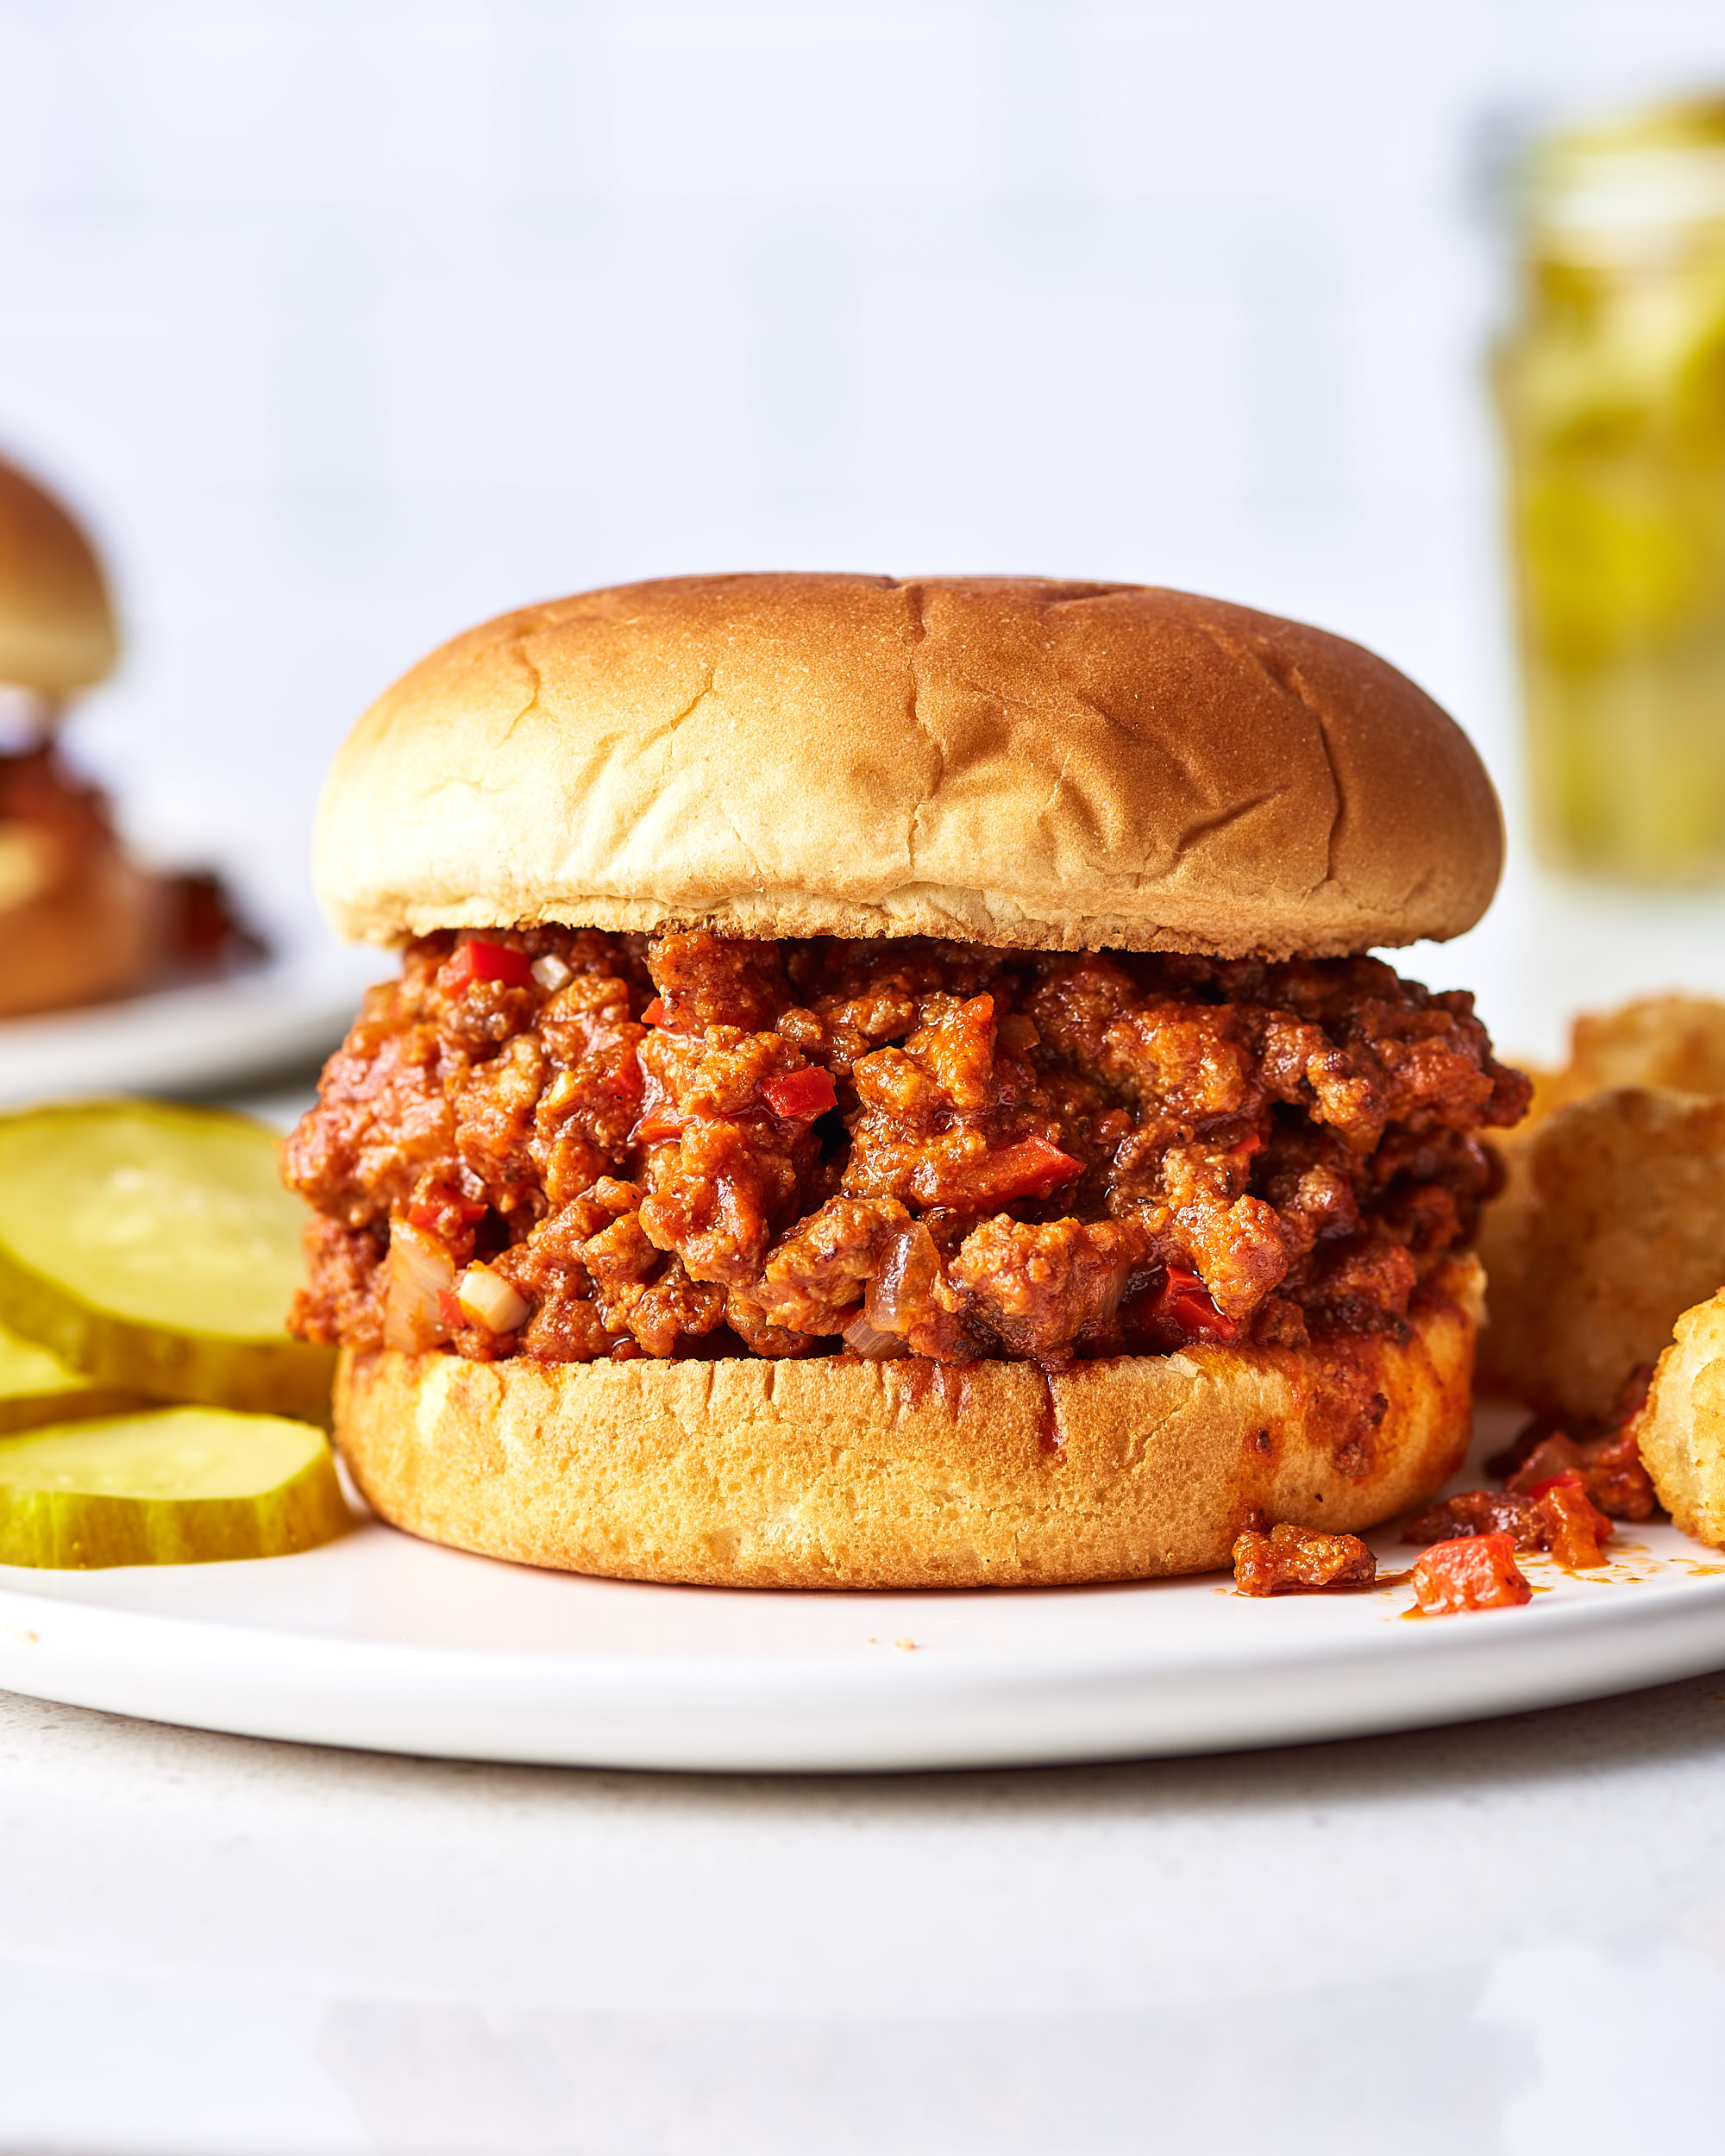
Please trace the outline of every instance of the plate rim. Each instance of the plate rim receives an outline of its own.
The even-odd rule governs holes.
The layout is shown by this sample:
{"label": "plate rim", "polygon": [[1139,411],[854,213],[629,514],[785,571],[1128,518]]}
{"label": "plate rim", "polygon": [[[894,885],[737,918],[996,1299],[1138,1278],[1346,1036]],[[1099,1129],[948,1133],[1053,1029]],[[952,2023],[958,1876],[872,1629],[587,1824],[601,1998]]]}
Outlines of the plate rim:
{"label": "plate rim", "polygon": [[0,1685],[50,1701],[232,1733],[375,1752],[599,1768],[739,1772],[871,1772],[1044,1765],[1320,1741],[1532,1710],[1725,1668],[1725,1576],[1621,1582],[1633,1591],[1427,1621],[1395,1633],[1266,1634],[1246,1660],[1224,1639],[1103,1648],[935,1646],[912,1653],[598,1651],[373,1639],[36,1593],[16,1587],[10,1567],[0,1575]]}

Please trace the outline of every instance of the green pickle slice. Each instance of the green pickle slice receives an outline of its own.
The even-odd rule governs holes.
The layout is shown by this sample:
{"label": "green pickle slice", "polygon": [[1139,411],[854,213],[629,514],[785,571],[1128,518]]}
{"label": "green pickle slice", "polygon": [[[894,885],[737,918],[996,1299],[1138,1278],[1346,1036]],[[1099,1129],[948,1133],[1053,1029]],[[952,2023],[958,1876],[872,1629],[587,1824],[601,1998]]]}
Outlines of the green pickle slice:
{"label": "green pickle slice", "polygon": [[55,1426],[0,1442],[0,1564],[74,1570],[238,1560],[289,1554],[333,1539],[353,1525],[329,1447],[319,1428],[285,1419],[191,1406]]}
{"label": "green pickle slice", "polygon": [[0,1324],[0,1438],[44,1425],[114,1413],[143,1403],[121,1388],[96,1384],[68,1366],[48,1350],[25,1339]]}
{"label": "green pickle slice", "polygon": [[0,1118],[0,1319],[99,1384],[136,1395],[283,1413],[327,1422],[335,1351],[293,1340],[285,1330],[285,1313],[301,1277],[299,1233],[304,1209],[280,1184],[273,1134],[263,1125],[232,1112],[141,1100],[61,1104]]}

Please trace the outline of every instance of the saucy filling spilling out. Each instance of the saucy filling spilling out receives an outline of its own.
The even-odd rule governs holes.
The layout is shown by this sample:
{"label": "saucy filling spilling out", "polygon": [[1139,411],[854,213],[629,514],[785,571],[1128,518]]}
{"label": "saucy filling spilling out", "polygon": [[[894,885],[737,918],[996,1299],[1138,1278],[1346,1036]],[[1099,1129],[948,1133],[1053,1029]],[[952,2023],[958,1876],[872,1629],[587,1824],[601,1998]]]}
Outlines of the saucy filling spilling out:
{"label": "saucy filling spilling out", "polygon": [[1113,952],[1038,954],[923,940],[746,942],[697,931],[648,938],[554,926],[431,934],[409,947],[399,981],[374,988],[284,1153],[288,1180],[316,1208],[306,1233],[310,1278],[290,1319],[301,1338],[498,1359],[826,1354],[1064,1360],[1173,1351],[1193,1341],[1297,1347],[1314,1337],[1398,1329],[1444,1255],[1469,1238],[1496,1172],[1476,1133],[1521,1118],[1528,1081],[1496,1062],[1466,993],[1432,994],[1372,958],[1272,963]]}

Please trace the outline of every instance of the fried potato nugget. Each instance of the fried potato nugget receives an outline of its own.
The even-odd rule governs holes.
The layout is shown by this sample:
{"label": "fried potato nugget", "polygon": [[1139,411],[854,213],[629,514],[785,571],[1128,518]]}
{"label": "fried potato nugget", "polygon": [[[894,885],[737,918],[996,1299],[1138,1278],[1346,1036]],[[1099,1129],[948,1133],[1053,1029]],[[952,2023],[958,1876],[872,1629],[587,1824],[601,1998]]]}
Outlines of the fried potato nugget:
{"label": "fried potato nugget", "polygon": [[1725,1282],[1725,1098],[1636,1085],[1615,1087],[1562,1106],[1503,1150],[1509,1176],[1504,1193],[1487,1211],[1478,1243],[1488,1275],[1489,1328],[1482,1338],[1481,1383],[1516,1395],[1535,1407],[1590,1419],[1608,1414],[1631,1372],[1658,1359],[1680,1313],[1705,1300]]}
{"label": "fried potato nugget", "polygon": [[1636,1000],[1614,1012],[1584,1015],[1572,1024],[1570,1063],[1561,1072],[1534,1072],[1536,1093],[1532,1114],[1522,1131],[1565,1103],[1608,1089],[1630,1087],[1668,1088],[1696,1094],[1725,1095],[1725,1004],[1702,998],[1668,995]]}
{"label": "fried potato nugget", "polygon": [[1661,1501],[1679,1528],[1705,1543],[1725,1547],[1725,1290],[1678,1316],[1673,1339],[1659,1358],[1647,1400],[1634,1427],[1640,1453]]}

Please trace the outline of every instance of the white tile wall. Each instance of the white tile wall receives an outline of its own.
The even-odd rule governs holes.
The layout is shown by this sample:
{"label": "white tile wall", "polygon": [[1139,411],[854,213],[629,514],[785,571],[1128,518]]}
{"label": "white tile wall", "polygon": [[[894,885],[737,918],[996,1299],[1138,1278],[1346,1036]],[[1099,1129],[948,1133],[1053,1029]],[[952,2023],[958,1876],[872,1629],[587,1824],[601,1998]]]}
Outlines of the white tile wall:
{"label": "white tile wall", "polygon": [[1311,617],[1379,645],[1450,702],[1514,778],[1481,354],[1499,298],[1493,241],[1470,196],[1481,141],[1506,114],[1725,75],[1725,16],[1714,0],[0,0],[0,440],[68,489],[110,548],[131,637],[125,673],[81,718],[83,753],[118,785],[143,839],[240,865],[275,912],[305,909],[304,834],[323,761],[362,704],[430,642],[523,599],[642,574],[731,566],[1025,568],[1180,582]]}

